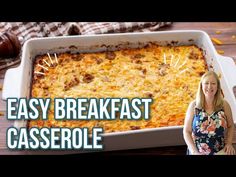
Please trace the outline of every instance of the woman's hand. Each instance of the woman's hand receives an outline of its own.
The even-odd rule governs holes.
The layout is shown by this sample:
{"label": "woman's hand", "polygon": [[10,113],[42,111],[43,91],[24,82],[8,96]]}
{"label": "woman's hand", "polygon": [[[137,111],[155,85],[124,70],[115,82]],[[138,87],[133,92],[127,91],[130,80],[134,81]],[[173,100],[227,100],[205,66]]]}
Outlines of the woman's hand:
{"label": "woman's hand", "polygon": [[191,155],[204,155],[200,153],[201,152],[196,151],[192,151]]}
{"label": "woman's hand", "polygon": [[191,155],[204,155],[198,152],[195,152]]}
{"label": "woman's hand", "polygon": [[228,155],[235,155],[235,150],[232,144],[226,144],[224,148],[224,152]]}

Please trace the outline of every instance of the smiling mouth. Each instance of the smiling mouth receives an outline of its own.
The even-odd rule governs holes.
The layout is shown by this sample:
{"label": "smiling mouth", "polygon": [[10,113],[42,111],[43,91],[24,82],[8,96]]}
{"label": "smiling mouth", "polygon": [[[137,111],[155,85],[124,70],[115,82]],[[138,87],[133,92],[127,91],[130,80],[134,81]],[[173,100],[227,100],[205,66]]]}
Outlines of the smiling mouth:
{"label": "smiling mouth", "polygon": [[213,93],[215,91],[213,90],[206,90],[207,93]]}

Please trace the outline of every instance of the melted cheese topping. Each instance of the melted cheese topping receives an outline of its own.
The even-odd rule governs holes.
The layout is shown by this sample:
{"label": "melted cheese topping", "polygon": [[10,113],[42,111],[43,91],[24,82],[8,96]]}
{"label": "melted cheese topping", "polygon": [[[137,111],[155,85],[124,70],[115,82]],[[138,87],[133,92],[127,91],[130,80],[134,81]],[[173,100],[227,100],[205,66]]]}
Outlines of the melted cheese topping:
{"label": "melted cheese topping", "polygon": [[46,121],[38,120],[29,122],[29,127],[87,127],[91,130],[95,126],[103,127],[105,132],[112,132],[139,129],[183,125],[186,111],[189,103],[194,99],[196,94],[201,75],[206,72],[206,64],[203,55],[202,50],[195,46],[160,46],[151,44],[143,48],[137,49],[123,49],[118,51],[94,53],[74,54],[64,53],[57,56],[58,64],[55,57],[51,55],[51,61],[47,54],[36,57],[34,68],[34,72],[31,97],[39,97],[43,98],[50,97],[52,100],[57,97],[62,98],[70,97],[75,98],[81,97],[94,98],[110,98],[114,97],[119,98],[149,97],[153,98],[153,103],[151,106],[151,118],[148,120],[129,121],[131,120],[115,120],[111,121],[107,120],[77,120],[58,121],[54,120],[53,102],[49,111],[49,119]]}

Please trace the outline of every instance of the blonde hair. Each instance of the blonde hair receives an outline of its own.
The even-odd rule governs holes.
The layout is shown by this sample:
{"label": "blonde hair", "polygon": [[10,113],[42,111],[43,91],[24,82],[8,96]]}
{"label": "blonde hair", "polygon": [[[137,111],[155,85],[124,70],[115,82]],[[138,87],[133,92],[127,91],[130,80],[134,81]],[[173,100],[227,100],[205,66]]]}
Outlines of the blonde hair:
{"label": "blonde hair", "polygon": [[205,78],[209,76],[213,75],[217,82],[217,91],[215,95],[213,104],[214,106],[214,111],[217,111],[223,108],[223,97],[221,93],[221,87],[219,78],[215,72],[213,71],[209,71],[207,72],[202,76],[199,84],[198,89],[196,96],[196,107],[200,109],[203,109],[205,104],[205,98],[202,88],[202,83]]}

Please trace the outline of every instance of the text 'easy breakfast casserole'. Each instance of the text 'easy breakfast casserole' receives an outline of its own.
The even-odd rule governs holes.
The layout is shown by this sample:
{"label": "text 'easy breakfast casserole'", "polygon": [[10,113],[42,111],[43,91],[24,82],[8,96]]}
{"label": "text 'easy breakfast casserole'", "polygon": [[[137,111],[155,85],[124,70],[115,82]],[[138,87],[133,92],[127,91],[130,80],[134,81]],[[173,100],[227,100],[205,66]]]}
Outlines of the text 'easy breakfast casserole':
{"label": "text 'easy breakfast casserole'", "polygon": [[172,126],[177,125],[183,125],[186,110],[190,101],[194,99],[201,76],[207,69],[202,50],[196,46],[161,46],[153,44],[149,44],[143,48],[133,49],[121,49],[116,51],[112,51],[93,53],[83,53],[77,54],[65,53],[48,55],[48,54],[37,56],[34,65],[34,71],[31,96],[36,97],[45,98],[49,97],[53,100],[55,98],[77,98],[81,97],[86,98],[132,98],[137,97],[141,98],[148,97],[153,99],[153,103],[151,106],[151,118],[148,120],[131,121],[127,120],[116,120],[112,121],[104,120],[76,120],[58,121],[54,120],[53,103],[49,111],[48,121],[38,120],[29,122],[29,127],[87,127],[91,130],[94,126],[99,127],[103,127],[105,132],[113,132],[140,129]]}

